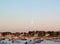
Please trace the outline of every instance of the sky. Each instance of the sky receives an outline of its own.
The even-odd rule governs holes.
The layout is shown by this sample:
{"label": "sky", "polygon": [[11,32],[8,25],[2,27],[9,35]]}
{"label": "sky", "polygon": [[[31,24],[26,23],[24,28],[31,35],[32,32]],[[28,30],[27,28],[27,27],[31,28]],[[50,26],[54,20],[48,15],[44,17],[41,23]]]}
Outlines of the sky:
{"label": "sky", "polygon": [[60,0],[0,0],[0,29],[1,33],[3,31],[18,32],[24,32],[25,30],[25,32],[29,31],[33,31],[34,29],[34,31],[38,30],[43,31],[60,31]]}

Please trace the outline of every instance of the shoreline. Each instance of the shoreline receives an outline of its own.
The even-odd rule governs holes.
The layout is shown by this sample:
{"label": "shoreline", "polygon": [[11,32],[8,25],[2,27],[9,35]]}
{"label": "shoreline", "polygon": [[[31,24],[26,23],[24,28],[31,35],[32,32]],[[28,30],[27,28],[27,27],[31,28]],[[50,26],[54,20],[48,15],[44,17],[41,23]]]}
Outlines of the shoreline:
{"label": "shoreline", "polygon": [[[15,38],[13,39],[20,38],[44,38],[42,39],[51,38],[60,38],[60,37],[8,37],[11,38]],[[1,38],[8,38],[6,37],[0,37]]]}

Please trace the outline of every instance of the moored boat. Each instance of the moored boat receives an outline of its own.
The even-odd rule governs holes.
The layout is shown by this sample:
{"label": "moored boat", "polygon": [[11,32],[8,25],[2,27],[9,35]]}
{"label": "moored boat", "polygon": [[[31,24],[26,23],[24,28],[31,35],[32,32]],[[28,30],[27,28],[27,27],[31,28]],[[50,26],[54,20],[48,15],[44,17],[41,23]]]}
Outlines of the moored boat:
{"label": "moored boat", "polygon": [[34,39],[35,43],[40,43],[44,40],[40,38],[36,38]]}

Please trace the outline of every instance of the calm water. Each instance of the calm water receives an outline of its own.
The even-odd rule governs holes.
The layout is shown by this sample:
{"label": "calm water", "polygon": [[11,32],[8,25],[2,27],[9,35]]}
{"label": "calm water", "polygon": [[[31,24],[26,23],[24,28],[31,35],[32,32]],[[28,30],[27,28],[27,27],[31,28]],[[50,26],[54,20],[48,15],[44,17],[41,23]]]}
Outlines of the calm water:
{"label": "calm water", "polygon": [[26,41],[28,41],[28,43],[27,44],[60,44],[60,42],[55,42],[51,40],[45,40],[45,39],[41,42],[39,43],[35,43],[32,38],[31,40],[33,41],[29,41],[30,39],[24,40],[16,39],[18,40],[9,40],[8,39],[0,41],[0,44],[26,44]]}

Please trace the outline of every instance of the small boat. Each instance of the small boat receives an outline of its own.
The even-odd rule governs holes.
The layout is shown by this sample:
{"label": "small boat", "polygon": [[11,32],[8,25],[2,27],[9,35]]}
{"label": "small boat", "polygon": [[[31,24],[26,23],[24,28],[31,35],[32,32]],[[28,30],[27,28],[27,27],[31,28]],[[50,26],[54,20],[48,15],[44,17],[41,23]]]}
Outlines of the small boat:
{"label": "small boat", "polygon": [[40,38],[36,38],[34,39],[35,43],[40,43],[44,40]]}
{"label": "small boat", "polygon": [[22,38],[21,41],[21,43],[27,44],[28,39],[24,38]]}
{"label": "small boat", "polygon": [[54,39],[52,38],[47,38],[45,40],[53,41],[52,40]]}
{"label": "small boat", "polygon": [[1,40],[5,40],[5,38],[1,38]]}
{"label": "small boat", "polygon": [[60,38],[54,38],[53,41],[56,42],[60,42]]}

